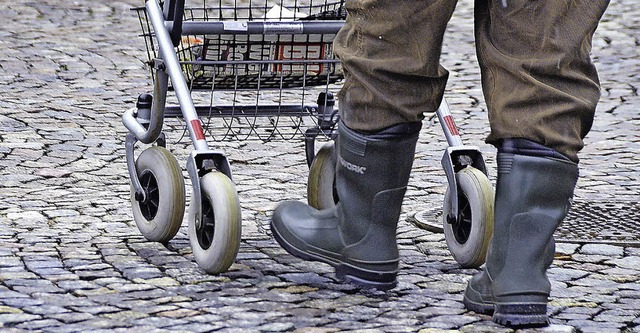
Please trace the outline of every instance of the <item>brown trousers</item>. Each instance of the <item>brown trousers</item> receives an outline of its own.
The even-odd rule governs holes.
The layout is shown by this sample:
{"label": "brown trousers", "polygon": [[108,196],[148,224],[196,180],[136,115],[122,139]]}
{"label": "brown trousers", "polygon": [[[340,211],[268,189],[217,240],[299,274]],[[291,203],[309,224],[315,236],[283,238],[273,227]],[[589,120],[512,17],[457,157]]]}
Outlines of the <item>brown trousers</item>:
{"label": "brown trousers", "polygon": [[[577,162],[577,154],[583,147],[583,139],[591,127],[600,91],[598,76],[590,57],[592,36],[610,0],[475,0],[475,31],[477,56],[481,67],[483,92],[487,103],[491,132],[486,142],[494,144],[505,138],[526,138],[556,150]],[[448,75],[448,71],[439,64],[443,35],[456,5],[457,0],[346,0],[348,15],[345,26],[338,34],[334,42],[335,51],[341,60],[345,71],[345,85],[338,95],[342,120],[353,130],[374,131],[400,123],[422,121],[425,112],[434,112],[442,100]]]}

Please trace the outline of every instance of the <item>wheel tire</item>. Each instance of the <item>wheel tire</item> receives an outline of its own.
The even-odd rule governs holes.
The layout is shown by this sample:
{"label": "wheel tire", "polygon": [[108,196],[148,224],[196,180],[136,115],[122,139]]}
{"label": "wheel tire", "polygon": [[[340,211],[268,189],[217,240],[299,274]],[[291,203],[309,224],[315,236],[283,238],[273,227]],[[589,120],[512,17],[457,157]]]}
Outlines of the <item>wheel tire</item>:
{"label": "wheel tire", "polygon": [[175,236],[181,226],[185,209],[185,186],[182,171],[176,159],[166,148],[154,146],[143,151],[136,161],[136,172],[145,191],[146,201],[138,201],[135,197],[135,189],[131,186],[131,201],[134,220],[142,235],[150,241],[167,242]]}
{"label": "wheel tire", "polygon": [[189,211],[189,237],[194,256],[198,265],[208,273],[213,274],[224,272],[233,264],[240,247],[242,222],[238,197],[235,186],[227,176],[219,172],[211,172],[204,175],[200,180],[202,194],[201,211],[203,221],[201,227],[197,228],[195,218],[195,208],[192,201]]}
{"label": "wheel tire", "polygon": [[318,151],[310,167],[308,179],[307,196],[309,205],[319,210],[324,209],[331,208],[337,204],[338,200],[337,194],[335,190],[335,182],[336,162],[334,156],[334,144],[326,144]]}
{"label": "wheel tire", "polygon": [[494,204],[494,190],[485,174],[472,167],[467,167],[456,173],[456,178],[459,189],[458,196],[459,200],[458,217],[458,222],[454,224],[448,223],[446,213],[450,210],[452,190],[448,188],[445,195],[443,221],[445,237],[448,247],[454,258],[464,268],[477,268],[484,263],[490,240],[493,232]]}

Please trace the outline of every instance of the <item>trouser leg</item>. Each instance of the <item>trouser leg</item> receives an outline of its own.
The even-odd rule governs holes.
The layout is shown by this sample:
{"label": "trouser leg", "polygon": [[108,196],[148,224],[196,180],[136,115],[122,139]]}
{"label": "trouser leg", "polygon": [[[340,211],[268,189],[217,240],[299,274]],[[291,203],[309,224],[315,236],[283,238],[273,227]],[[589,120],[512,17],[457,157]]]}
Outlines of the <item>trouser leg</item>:
{"label": "trouser leg", "polygon": [[504,138],[519,138],[528,139],[560,152],[575,162],[579,161],[576,153],[583,147],[583,139],[591,127],[596,105],[600,95],[599,81],[596,70],[590,59],[591,41],[594,31],[608,4],[609,0],[586,0],[568,1],[546,0],[506,0],[507,7],[503,7],[503,1],[476,0],[476,41],[478,58],[481,66],[483,90],[488,107],[491,130],[487,142],[495,145]]}
{"label": "trouser leg", "polygon": [[433,112],[438,108],[443,95],[448,73],[439,63],[443,35],[456,4],[456,0],[346,0],[348,15],[344,28],[337,35],[334,42],[334,51],[340,59],[345,72],[345,83],[338,96],[340,104],[340,115],[345,124],[352,129],[362,131],[374,131],[401,123],[422,121],[424,112]]}
{"label": "trouser leg", "polygon": [[488,107],[491,132],[487,140],[498,147],[498,177],[496,192],[494,233],[483,271],[472,278],[463,297],[466,308],[479,312],[493,313],[493,321],[509,326],[540,326],[549,323],[546,312],[550,286],[546,271],[553,259],[554,247],[553,232],[566,216],[578,173],[578,153],[583,146],[583,139],[591,127],[596,105],[600,95],[597,73],[590,59],[591,40],[598,23],[608,4],[608,0],[585,1],[521,0],[492,1],[476,0],[476,45],[482,73],[483,90]]}

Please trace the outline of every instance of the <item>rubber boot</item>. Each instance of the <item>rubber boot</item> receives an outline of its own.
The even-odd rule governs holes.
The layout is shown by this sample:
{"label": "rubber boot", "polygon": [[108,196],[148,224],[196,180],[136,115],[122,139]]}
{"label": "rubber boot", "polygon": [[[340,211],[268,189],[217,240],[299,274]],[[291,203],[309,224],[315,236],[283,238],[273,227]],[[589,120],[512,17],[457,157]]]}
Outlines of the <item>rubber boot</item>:
{"label": "rubber boot", "polygon": [[[553,150],[530,143],[525,145],[534,149],[511,149],[514,147],[504,147],[498,151],[498,176],[496,188],[494,232],[487,256],[484,270],[471,279],[464,294],[464,304],[467,309],[480,313],[489,314],[493,313],[493,321],[502,325],[513,327],[539,327],[548,325],[547,304],[551,285],[545,272],[553,261],[555,250],[553,233],[566,216],[578,175],[578,166]],[[512,151],[529,153],[533,155],[516,154]]]}
{"label": "rubber boot", "polygon": [[299,201],[285,202],[276,207],[271,223],[271,229],[276,240],[288,252],[303,259],[325,262],[335,267],[337,277],[365,288],[385,290],[395,287],[399,263],[399,255],[396,237],[396,229],[414,157],[415,148],[421,123],[407,123],[394,126],[376,133],[364,134],[351,130],[341,122],[337,142],[338,163],[336,169],[336,190],[340,201],[335,207],[320,211]]}

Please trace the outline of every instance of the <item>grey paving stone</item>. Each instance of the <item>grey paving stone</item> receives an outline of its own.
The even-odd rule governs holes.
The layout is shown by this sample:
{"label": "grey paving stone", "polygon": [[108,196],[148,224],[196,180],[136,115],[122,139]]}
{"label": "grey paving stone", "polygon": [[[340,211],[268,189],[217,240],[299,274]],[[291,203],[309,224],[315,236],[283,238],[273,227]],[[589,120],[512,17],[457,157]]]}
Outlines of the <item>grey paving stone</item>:
{"label": "grey paving stone", "polygon": [[586,254],[597,255],[601,255],[615,257],[621,257],[624,253],[624,248],[620,246],[609,245],[605,244],[585,244],[580,250],[581,253]]}
{"label": "grey paving stone", "polygon": [[48,330],[53,331],[55,327],[61,326],[62,324],[61,322],[53,319],[43,319],[41,320],[33,320],[21,323],[15,326],[17,329],[21,329],[30,331],[43,330]]}
{"label": "grey paving stone", "polygon": [[36,315],[24,313],[0,313],[0,322],[5,326],[14,325],[18,323],[26,322],[36,320],[43,318],[39,315]]}

